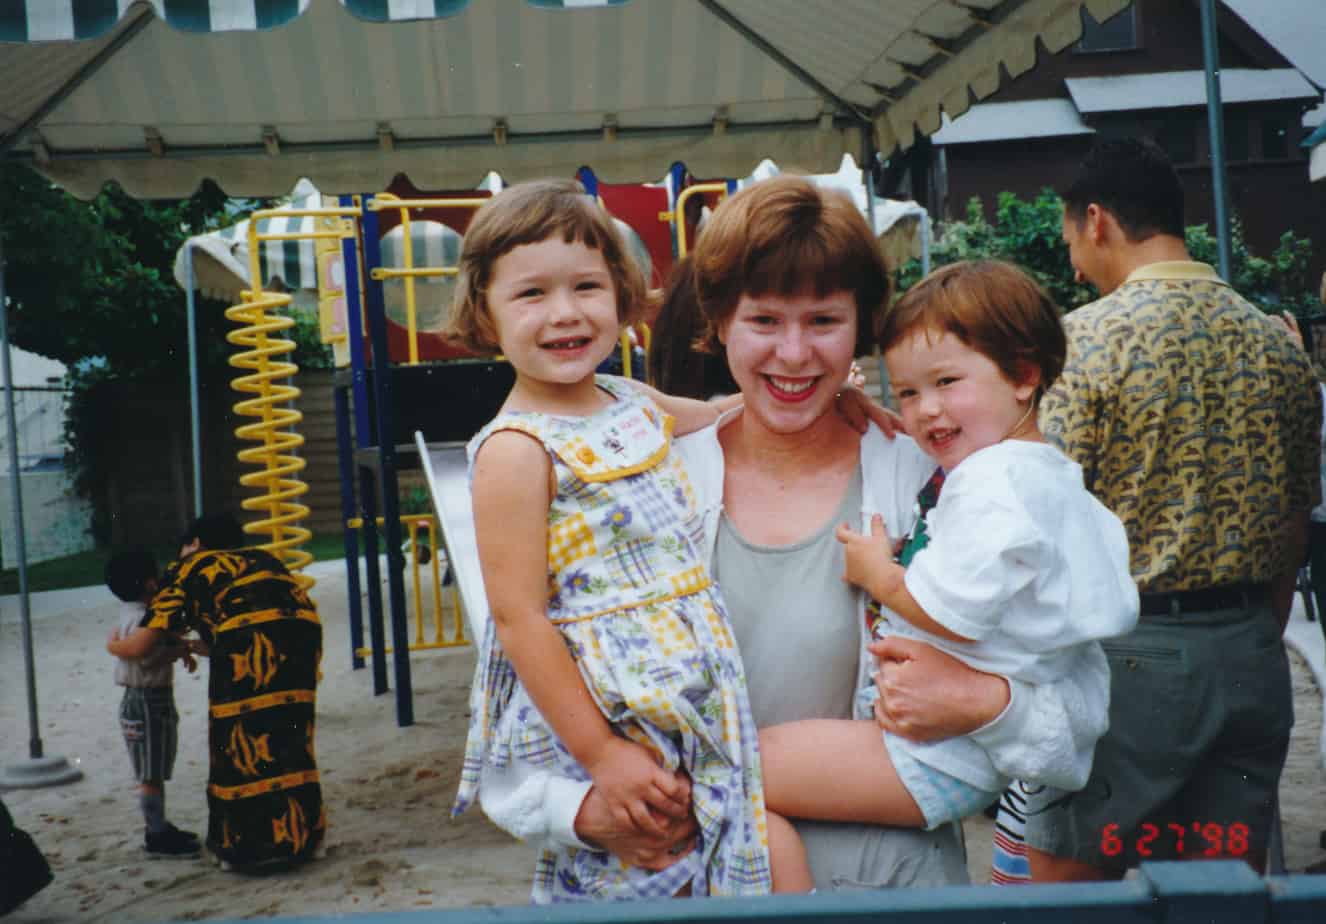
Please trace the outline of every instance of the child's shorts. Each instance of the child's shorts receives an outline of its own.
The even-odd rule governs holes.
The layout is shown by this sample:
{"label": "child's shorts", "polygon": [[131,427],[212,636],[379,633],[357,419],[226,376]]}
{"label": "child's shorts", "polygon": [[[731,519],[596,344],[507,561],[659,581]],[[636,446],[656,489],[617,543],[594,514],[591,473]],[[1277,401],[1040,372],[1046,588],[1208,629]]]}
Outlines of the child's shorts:
{"label": "child's shorts", "polygon": [[126,687],[120,706],[120,724],[133,767],[135,777],[139,782],[167,780],[171,778],[177,747],[178,714],[175,706],[172,687]]}
{"label": "child's shorts", "polygon": [[961,822],[964,818],[982,811],[999,797],[1000,792],[983,790],[919,761],[904,748],[892,746],[889,733],[884,733],[884,742],[899,778],[920,809],[925,819],[925,830],[933,830],[948,822]]}

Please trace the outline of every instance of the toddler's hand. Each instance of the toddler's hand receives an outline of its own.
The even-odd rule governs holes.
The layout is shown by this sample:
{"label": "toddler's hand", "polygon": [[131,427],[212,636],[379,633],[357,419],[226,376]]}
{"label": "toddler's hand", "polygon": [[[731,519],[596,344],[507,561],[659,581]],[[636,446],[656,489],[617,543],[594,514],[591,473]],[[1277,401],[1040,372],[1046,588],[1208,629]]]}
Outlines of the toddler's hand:
{"label": "toddler's hand", "polygon": [[888,533],[881,516],[877,514],[872,517],[870,536],[855,532],[848,524],[840,524],[836,531],[836,537],[845,547],[845,581],[864,589],[878,600],[883,595],[882,584],[884,578],[893,567],[902,570],[892,560],[893,542]]}
{"label": "toddler's hand", "polygon": [[[658,816],[675,817],[678,813],[678,800],[684,795],[677,791],[681,786],[673,774],[659,766],[649,750],[628,740],[615,737],[601,749],[596,761],[586,767],[592,777],[594,786],[604,798],[615,821],[622,826],[629,825],[642,832],[661,836],[666,833],[666,826]],[[689,807],[682,805],[683,812]]]}

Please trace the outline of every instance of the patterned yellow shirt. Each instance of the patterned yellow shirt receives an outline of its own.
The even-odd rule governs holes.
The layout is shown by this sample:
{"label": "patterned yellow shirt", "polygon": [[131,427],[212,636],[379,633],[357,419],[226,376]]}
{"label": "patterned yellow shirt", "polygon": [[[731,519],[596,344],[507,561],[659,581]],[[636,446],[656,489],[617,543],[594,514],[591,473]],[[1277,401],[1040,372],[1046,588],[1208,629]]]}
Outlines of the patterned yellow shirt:
{"label": "patterned yellow shirt", "polygon": [[1286,570],[1283,530],[1291,515],[1309,510],[1320,500],[1318,433],[1322,418],[1321,398],[1307,359],[1275,321],[1244,300],[1205,263],[1167,262],[1140,267],[1115,291],[1065,317],[1070,352],[1063,376],[1042,402],[1040,419],[1044,433],[1082,466],[1087,488],[1123,520],[1129,537],[1132,573],[1142,591],[1163,592],[1269,580]]}

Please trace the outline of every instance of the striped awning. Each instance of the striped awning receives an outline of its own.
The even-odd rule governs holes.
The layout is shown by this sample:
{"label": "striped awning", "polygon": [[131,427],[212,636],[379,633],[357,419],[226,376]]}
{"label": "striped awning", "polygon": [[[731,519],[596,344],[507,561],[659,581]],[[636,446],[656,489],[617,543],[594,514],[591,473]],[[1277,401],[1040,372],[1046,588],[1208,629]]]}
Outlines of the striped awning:
{"label": "striped awning", "polygon": [[568,176],[587,164],[606,182],[649,182],[680,160],[699,176],[744,176],[765,156],[813,172],[832,172],[844,152],[859,154],[867,125],[884,153],[940,128],[941,111],[952,118],[1035,64],[1039,43],[1056,52],[1080,37],[1083,7],[1100,21],[1125,7],[1124,0],[579,0],[2,0],[0,21],[0,153],[34,165],[78,196],[90,197],[112,178],[136,196],[184,197],[210,176],[232,195],[279,195],[304,176],[328,194],[378,191],[403,173],[421,188],[472,188],[490,168],[512,182],[538,175]]}
{"label": "striped awning", "polygon": [[[177,252],[173,269],[174,278],[183,289],[189,287],[185,251],[192,251],[193,287],[212,297],[224,300],[237,300],[239,291],[250,286],[249,231],[251,221],[246,219],[226,227],[190,238]],[[315,245],[313,239],[264,241],[259,242],[259,270],[264,288],[280,287],[290,290],[317,288]],[[316,219],[310,217],[278,216],[256,220],[258,233],[312,233]],[[320,209],[323,197],[307,183],[302,183],[281,210]]]}

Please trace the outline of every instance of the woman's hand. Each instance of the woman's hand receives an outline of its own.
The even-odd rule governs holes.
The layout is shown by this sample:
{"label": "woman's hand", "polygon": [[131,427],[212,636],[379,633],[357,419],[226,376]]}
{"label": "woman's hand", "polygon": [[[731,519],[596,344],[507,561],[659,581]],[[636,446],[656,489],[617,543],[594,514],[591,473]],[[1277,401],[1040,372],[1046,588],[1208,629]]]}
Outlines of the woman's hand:
{"label": "woman's hand", "polygon": [[874,401],[859,387],[853,384],[845,387],[837,394],[836,407],[839,414],[847,424],[860,433],[866,433],[870,421],[876,424],[887,438],[892,438],[897,434],[906,432],[901,416],[894,411]]}
{"label": "woman's hand", "polygon": [[956,658],[924,642],[892,636],[869,644],[869,650],[880,662],[875,679],[880,695],[875,707],[876,720],[883,729],[917,742],[934,741],[971,733],[997,718],[1008,705],[1010,693],[1007,680],[1003,677],[978,671]]}
{"label": "woman's hand", "polygon": [[684,807],[671,814],[653,813],[657,828],[655,832],[641,831],[633,825],[621,825],[597,785],[591,787],[575,818],[574,831],[581,840],[614,855],[626,865],[656,871],[664,869],[676,862],[693,848],[698,826],[689,809],[689,780],[680,770],[672,777],[684,795]]}
{"label": "woman's hand", "polygon": [[587,761],[585,765],[615,822],[621,828],[633,827],[640,832],[661,836],[668,830],[661,820],[689,810],[689,788],[679,784],[674,774],[660,767],[651,752],[639,744],[614,736],[599,747],[592,761]]}
{"label": "woman's hand", "polygon": [[1290,311],[1285,311],[1280,314],[1271,314],[1270,317],[1281,325],[1300,350],[1305,350],[1305,344],[1303,336],[1296,317]]}

